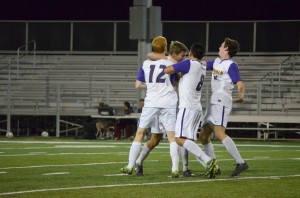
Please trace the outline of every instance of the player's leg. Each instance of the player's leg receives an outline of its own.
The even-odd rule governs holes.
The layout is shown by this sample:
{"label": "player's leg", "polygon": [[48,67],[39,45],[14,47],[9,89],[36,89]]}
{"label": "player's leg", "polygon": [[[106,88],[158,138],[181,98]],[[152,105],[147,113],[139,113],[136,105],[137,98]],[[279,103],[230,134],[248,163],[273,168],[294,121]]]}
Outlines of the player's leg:
{"label": "player's leg", "polygon": [[148,128],[151,127],[153,122],[157,119],[159,111],[159,109],[155,108],[144,108],[142,113],[140,117],[139,127],[138,128],[134,139],[130,149],[129,156],[129,160],[128,165],[121,169],[121,172],[129,174],[132,174],[133,170],[135,166],[135,163],[139,154],[141,149],[141,145],[145,135]]}
{"label": "player's leg", "polygon": [[152,133],[151,138],[150,140],[146,142],[142,148],[142,151],[141,151],[139,156],[137,160],[136,161],[136,175],[138,176],[142,176],[144,175],[143,168],[143,163],[144,161],[150,153],[160,142],[162,138],[163,133]]}
{"label": "player's leg", "polygon": [[173,109],[163,109],[160,114],[159,117],[160,123],[161,121],[162,126],[166,131],[169,143],[170,143],[170,154],[172,162],[172,177],[175,178],[179,177],[179,152],[179,147],[175,139],[175,135],[176,115],[176,110],[175,108]]}
{"label": "player's leg", "polygon": [[147,128],[142,128],[138,127],[135,138],[134,139],[131,146],[129,153],[129,158],[128,165],[125,167],[121,169],[121,172],[131,175],[133,172],[135,165],[136,160],[140,152],[142,143],[141,143],[146,133]]}
{"label": "player's leg", "polygon": [[167,131],[167,134],[168,140],[170,144],[170,155],[172,162],[172,177],[176,178],[179,177],[179,147],[177,143],[176,144],[175,136],[175,132],[173,131]]}
{"label": "player's leg", "polygon": [[236,162],[237,165],[235,171],[233,171],[232,176],[236,176],[242,172],[243,171],[249,168],[248,165],[241,156],[234,142],[225,132],[228,120],[228,119],[231,109],[228,108],[223,106],[218,105],[214,105],[214,111],[217,113],[212,117],[214,117],[216,125],[213,126],[215,135],[216,138],[222,142],[229,154],[233,157]]}
{"label": "player's leg", "polygon": [[183,169],[183,176],[186,177],[193,177],[195,176],[189,168],[189,162],[188,164],[189,156],[188,150],[181,146],[180,147],[180,151],[182,159]]}
{"label": "player's leg", "polygon": [[[184,108],[180,108],[178,114],[177,113],[176,130],[176,141],[178,144],[186,149],[196,157],[197,161],[201,163],[205,168],[209,168],[206,171],[206,175],[207,175],[214,172],[215,170],[215,160],[206,155],[201,149],[193,140],[197,139],[196,138],[196,134],[200,123],[201,112],[199,111],[195,111]],[[214,177],[214,175],[211,176]]]}
{"label": "player's leg", "polygon": [[211,142],[210,138],[212,133],[213,133],[213,131],[210,125],[209,124],[205,124],[201,129],[201,131],[199,137],[199,138],[201,142],[204,147],[204,152],[209,156],[212,158],[216,158],[215,156],[214,149]]}
{"label": "player's leg", "polygon": [[229,154],[233,157],[236,162],[236,168],[231,175],[232,176],[236,176],[242,172],[243,171],[249,168],[248,164],[245,161],[241,156],[234,142],[230,137],[225,134],[225,128],[222,126],[214,126],[215,135],[218,140],[220,140],[225,147]]}

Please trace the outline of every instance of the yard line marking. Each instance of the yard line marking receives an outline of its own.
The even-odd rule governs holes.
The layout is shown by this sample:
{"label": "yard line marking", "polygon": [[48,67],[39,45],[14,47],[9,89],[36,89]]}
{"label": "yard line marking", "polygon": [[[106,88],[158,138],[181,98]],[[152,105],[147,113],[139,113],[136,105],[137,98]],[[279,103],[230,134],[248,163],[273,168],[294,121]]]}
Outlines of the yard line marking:
{"label": "yard line marking", "polygon": [[102,175],[107,177],[120,176],[129,176],[126,174],[110,174],[106,175]]}
{"label": "yard line marking", "polygon": [[101,153],[51,153],[53,154],[49,153],[47,155],[47,152],[30,152],[32,153],[24,154],[18,154],[4,155],[0,155],[0,157],[16,157],[25,156],[42,155],[54,156],[65,155],[112,155],[123,154],[127,154],[128,156],[128,153],[124,152],[108,153],[109,152]]}
{"label": "yard line marking", "polygon": [[31,152],[28,154],[47,154],[47,152]]}
{"label": "yard line marking", "polygon": [[109,145],[106,146],[102,145],[56,145],[53,147],[58,148],[113,148],[117,146]]}
{"label": "yard line marking", "polygon": [[0,174],[4,174],[8,172],[0,172]]}
{"label": "yard line marking", "polygon": [[69,174],[69,172],[57,172],[55,173],[47,173],[41,174],[45,176],[54,175],[62,175]]}
{"label": "yard line marking", "polygon": [[0,154],[4,153],[5,152],[0,152]]}
{"label": "yard line marking", "polygon": [[108,185],[88,186],[69,187],[61,188],[55,188],[41,189],[22,191],[8,192],[0,193],[0,196],[9,195],[26,194],[30,193],[43,192],[55,191],[72,190],[86,189],[105,188],[123,187],[134,186],[151,186],[160,185],[175,184],[196,183],[214,182],[225,181],[249,180],[262,179],[286,178],[289,177],[300,177],[300,175],[286,175],[284,176],[268,176],[248,177],[227,178],[223,179],[203,179],[197,180],[181,181],[161,182],[144,183],[140,183],[132,184],[134,183],[124,184],[114,184]]}
{"label": "yard line marking", "polygon": [[[129,162],[104,162],[100,163],[94,163],[78,164],[70,164],[54,165],[43,165],[31,166],[15,167],[6,167],[0,168],[0,170],[18,169],[22,169],[39,168],[56,167],[65,167],[82,166],[88,166],[103,165],[120,164],[126,164]],[[150,160],[147,162],[158,162],[158,160]]]}

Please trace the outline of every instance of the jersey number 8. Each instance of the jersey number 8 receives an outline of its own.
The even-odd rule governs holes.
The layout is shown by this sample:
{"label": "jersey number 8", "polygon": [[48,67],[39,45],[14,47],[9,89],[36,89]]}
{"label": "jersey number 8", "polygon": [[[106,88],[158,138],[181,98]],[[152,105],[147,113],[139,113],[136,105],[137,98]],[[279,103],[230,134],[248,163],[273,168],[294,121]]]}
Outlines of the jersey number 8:
{"label": "jersey number 8", "polygon": [[202,74],[200,78],[200,82],[198,84],[196,88],[196,91],[201,91],[201,89],[203,85],[205,77],[203,74]]}

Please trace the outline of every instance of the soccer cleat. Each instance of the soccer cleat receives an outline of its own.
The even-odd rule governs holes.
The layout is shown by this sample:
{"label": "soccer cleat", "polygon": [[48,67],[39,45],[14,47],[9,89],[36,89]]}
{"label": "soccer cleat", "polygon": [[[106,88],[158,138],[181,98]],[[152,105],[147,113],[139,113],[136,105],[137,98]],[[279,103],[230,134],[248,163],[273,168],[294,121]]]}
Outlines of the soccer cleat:
{"label": "soccer cleat", "polygon": [[221,175],[221,170],[222,169],[218,168],[217,169],[216,175]]}
{"label": "soccer cleat", "polygon": [[183,177],[195,177],[195,173],[194,175],[191,170],[187,169],[189,170],[184,171],[183,173]]}
{"label": "soccer cleat", "polygon": [[207,167],[205,171],[204,176],[211,178],[215,178],[216,176],[217,170],[216,166],[217,162],[215,159],[213,159],[207,163]]}
{"label": "soccer cleat", "polygon": [[132,175],[132,174],[134,170],[134,168],[129,168],[126,166],[122,168],[121,167],[120,171],[125,174]]}
{"label": "soccer cleat", "polygon": [[178,171],[174,171],[173,173],[172,171],[172,178],[179,178],[179,172]]}
{"label": "soccer cleat", "polygon": [[236,164],[236,168],[235,169],[231,175],[233,177],[237,176],[242,172],[245,170],[247,170],[249,167],[247,163],[245,161],[244,163],[238,164]]}
{"label": "soccer cleat", "polygon": [[143,170],[143,166],[138,164],[136,164],[136,169],[135,169],[137,177],[138,176],[144,176]]}

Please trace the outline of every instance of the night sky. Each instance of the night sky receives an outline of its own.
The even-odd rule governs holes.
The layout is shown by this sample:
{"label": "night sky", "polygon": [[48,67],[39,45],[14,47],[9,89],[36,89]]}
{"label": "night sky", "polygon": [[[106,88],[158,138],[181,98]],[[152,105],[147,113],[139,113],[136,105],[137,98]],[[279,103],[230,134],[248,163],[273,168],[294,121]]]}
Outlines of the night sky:
{"label": "night sky", "polygon": [[[244,0],[219,0],[221,1],[213,0],[153,0],[153,6],[162,6],[162,20],[183,20],[204,21],[227,20],[291,20],[300,19],[300,0],[275,0],[271,1],[257,0],[246,1]],[[0,20],[129,20],[129,7],[133,5],[133,0],[0,0]]]}

